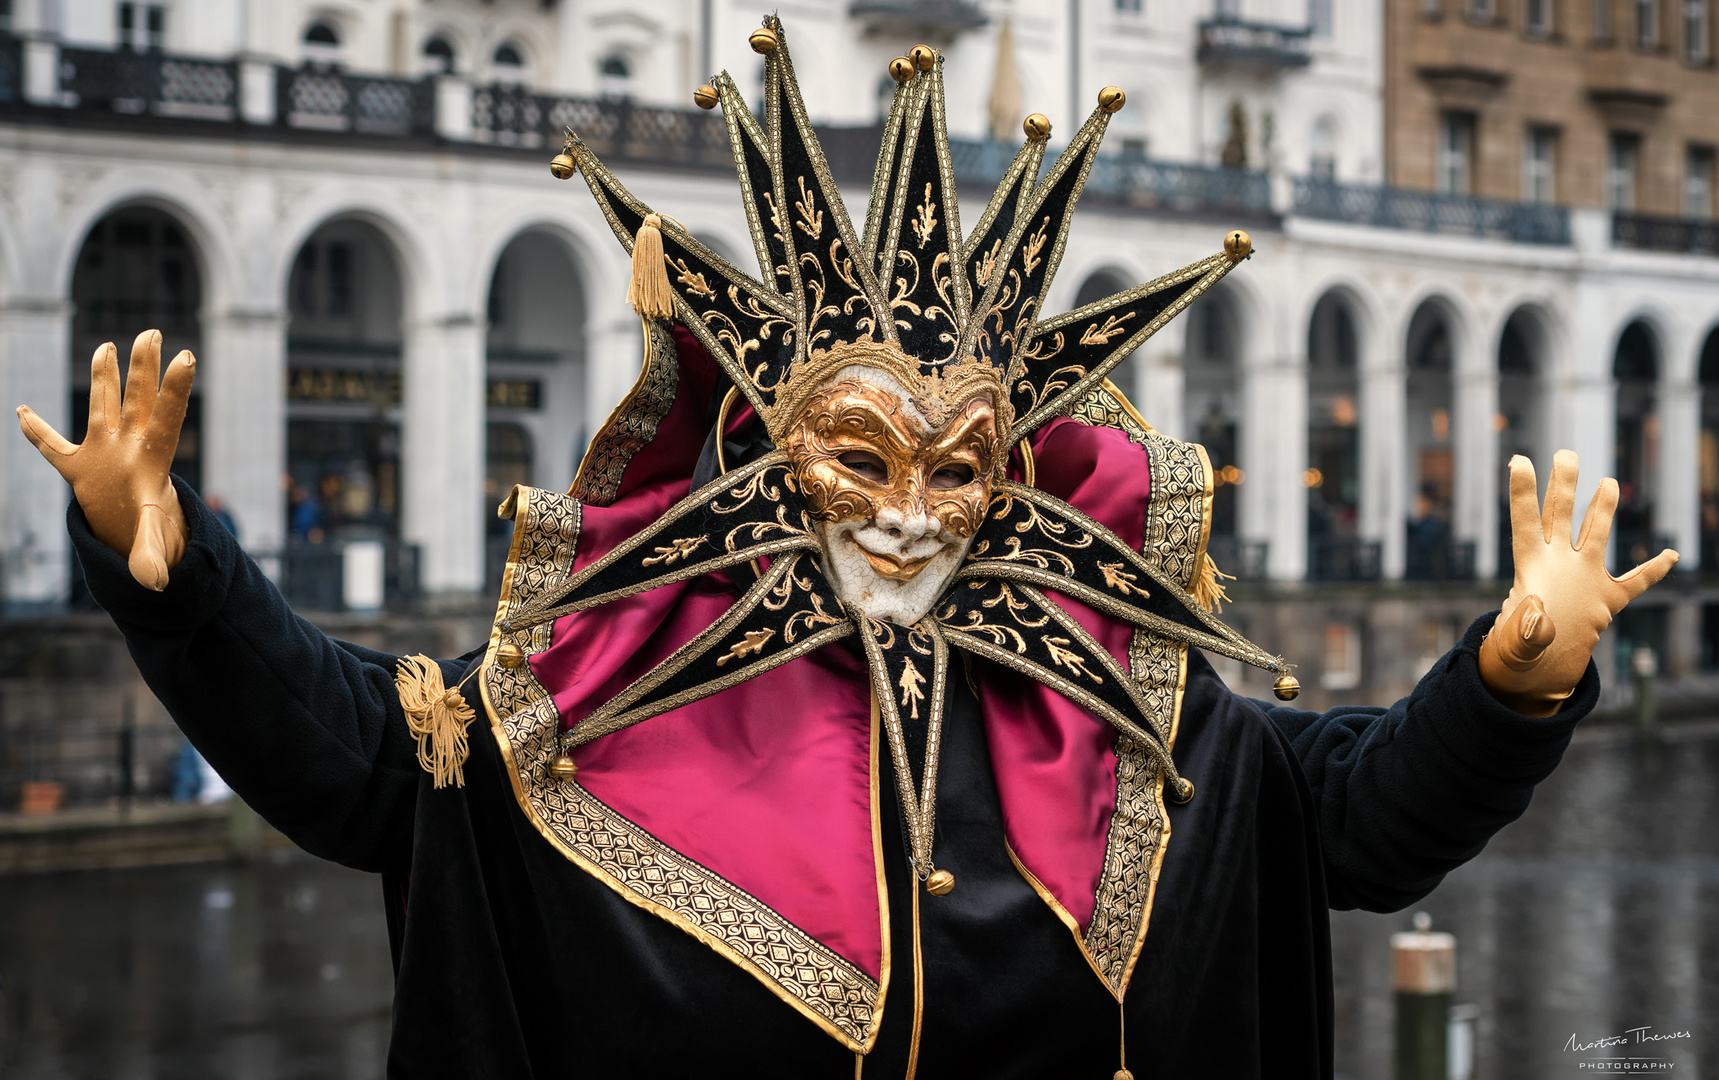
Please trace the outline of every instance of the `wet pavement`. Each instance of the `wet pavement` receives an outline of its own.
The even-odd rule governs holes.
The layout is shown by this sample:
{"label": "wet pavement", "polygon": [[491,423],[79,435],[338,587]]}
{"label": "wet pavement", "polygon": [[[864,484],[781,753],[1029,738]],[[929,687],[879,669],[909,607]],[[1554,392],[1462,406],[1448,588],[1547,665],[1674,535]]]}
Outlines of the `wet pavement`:
{"label": "wet pavement", "polygon": [[[360,1080],[383,1075],[392,980],[377,878],[300,857],[276,862],[0,878],[0,1076],[10,1080],[189,1078]],[[1458,937],[1458,1002],[1477,1006],[1474,1080],[1558,1080],[1593,1075],[1596,1060],[1638,1057],[1670,1062],[1673,1077],[1719,1079],[1719,727],[1644,749],[1617,737],[1577,743],[1525,816],[1417,906]],[[1409,914],[1333,913],[1339,1078],[1391,1080],[1390,934],[1409,925]],[[1567,1048],[1645,1026],[1665,1037],[1687,1031],[1690,1037],[1582,1051]]]}

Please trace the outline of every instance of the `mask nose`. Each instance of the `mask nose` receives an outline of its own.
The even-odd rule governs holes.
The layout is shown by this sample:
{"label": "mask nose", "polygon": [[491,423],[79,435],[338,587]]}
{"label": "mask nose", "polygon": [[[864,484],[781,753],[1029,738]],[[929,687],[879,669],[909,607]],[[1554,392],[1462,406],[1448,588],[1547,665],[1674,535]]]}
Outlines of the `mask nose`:
{"label": "mask nose", "polygon": [[907,508],[897,504],[887,505],[879,509],[875,519],[877,527],[883,530],[891,539],[910,544],[926,537],[937,535],[941,530],[940,521],[928,512],[924,502],[918,499],[910,499]]}

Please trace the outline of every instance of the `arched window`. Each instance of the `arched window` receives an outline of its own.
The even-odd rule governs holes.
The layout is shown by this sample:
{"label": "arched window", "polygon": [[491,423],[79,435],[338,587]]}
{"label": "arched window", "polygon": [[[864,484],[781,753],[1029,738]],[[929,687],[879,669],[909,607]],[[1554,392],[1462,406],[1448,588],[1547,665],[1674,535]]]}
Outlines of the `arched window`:
{"label": "arched window", "polygon": [[310,23],[305,30],[302,43],[304,61],[308,63],[324,65],[337,64],[341,58],[341,40],[338,27],[330,20],[318,19]]}
{"label": "arched window", "polygon": [[1335,180],[1337,149],[1337,123],[1334,117],[1325,114],[1315,122],[1311,132],[1309,146],[1309,175],[1311,179],[1330,182]]}
{"label": "arched window", "polygon": [[500,83],[519,84],[528,81],[530,73],[525,51],[518,43],[508,40],[498,45],[492,53],[492,69],[495,80]]}
{"label": "arched window", "polygon": [[630,96],[632,75],[631,66],[627,58],[619,53],[610,53],[602,58],[598,63],[599,89],[604,96],[617,98]]}
{"label": "arched window", "polygon": [[1653,556],[1661,546],[1656,517],[1660,422],[1658,414],[1657,383],[1660,371],[1660,349],[1656,334],[1646,322],[1636,320],[1621,332],[1614,356],[1613,375],[1616,382],[1616,478],[1619,484],[1619,502],[1613,529],[1617,569],[1627,569]]}
{"label": "arched window", "polygon": [[433,74],[453,74],[456,69],[456,52],[450,41],[445,36],[437,35],[427,40],[423,48],[423,53],[426,72]]}

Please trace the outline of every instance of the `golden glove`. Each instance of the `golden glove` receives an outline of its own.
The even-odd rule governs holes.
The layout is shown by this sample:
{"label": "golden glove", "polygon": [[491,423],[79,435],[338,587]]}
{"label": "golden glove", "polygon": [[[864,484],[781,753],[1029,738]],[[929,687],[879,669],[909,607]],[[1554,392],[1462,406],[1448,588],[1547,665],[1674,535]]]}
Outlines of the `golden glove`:
{"label": "golden glove", "polygon": [[1670,549],[1616,579],[1605,568],[1605,553],[1618,500],[1618,485],[1613,478],[1604,478],[1591,501],[1575,544],[1570,543],[1578,458],[1571,450],[1556,453],[1542,516],[1534,467],[1525,457],[1517,456],[1510,461],[1510,507],[1515,578],[1499,618],[1479,650],[1479,667],[1483,682],[1500,702],[1527,716],[1549,716],[1557,712],[1584,674],[1598,639],[1617,612],[1663,578],[1680,558]]}
{"label": "golden glove", "polygon": [[183,557],[188,531],[182,509],[169,477],[193,378],[195,359],[189,351],[180,352],[159,384],[161,334],[152,330],[139,335],[133,345],[123,404],[121,399],[116,350],[111,342],[97,349],[92,360],[88,433],[82,445],[73,445],[25,405],[16,409],[23,433],[70,484],[96,538],[127,559],[132,575],[144,586],[160,592],[167,584],[169,571]]}

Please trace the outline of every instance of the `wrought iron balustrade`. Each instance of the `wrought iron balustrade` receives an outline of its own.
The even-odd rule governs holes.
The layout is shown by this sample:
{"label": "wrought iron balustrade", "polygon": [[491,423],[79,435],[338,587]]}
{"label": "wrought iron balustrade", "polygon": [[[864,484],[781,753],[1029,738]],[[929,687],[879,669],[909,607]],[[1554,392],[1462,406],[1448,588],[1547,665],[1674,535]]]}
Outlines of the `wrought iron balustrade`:
{"label": "wrought iron balustrade", "polygon": [[1412,581],[1469,581],[1475,579],[1476,545],[1473,541],[1445,540],[1421,540],[1413,536],[1412,525],[1405,552],[1404,579]]}
{"label": "wrought iron balustrade", "polygon": [[1294,183],[1294,213],[1306,217],[1378,227],[1508,240],[1513,242],[1558,245],[1571,244],[1569,208],[1544,204],[1524,203],[1297,177]]}
{"label": "wrought iron balustrade", "polygon": [[595,152],[607,158],[733,169],[725,123],[720,113],[642,106],[625,99],[585,99],[537,94],[525,88],[498,85],[475,89],[472,101],[472,140],[495,145],[540,148],[560,147],[565,130],[571,129]]}
{"label": "wrought iron balustrade", "polygon": [[23,63],[22,56],[22,44],[19,39],[10,35],[0,35],[0,104],[9,104],[19,101],[22,96]]}
{"label": "wrought iron balustrade", "polygon": [[968,0],[853,0],[849,7],[849,16],[874,24],[891,23],[935,30],[954,31],[973,30],[987,25],[988,19],[978,5]]}
{"label": "wrought iron balustrade", "polygon": [[288,126],[301,129],[364,134],[402,136],[427,134],[435,129],[435,84],[431,77],[413,81],[352,75],[337,71],[306,67],[297,69],[277,69],[277,118]]}
{"label": "wrought iron balustrade", "polygon": [[60,84],[62,92],[71,94],[79,107],[107,108],[122,114],[151,115],[231,122],[237,115],[238,74],[236,62],[186,58],[154,53],[66,48],[61,50]]}
{"label": "wrought iron balustrade", "polygon": [[1083,198],[1133,207],[1167,210],[1182,213],[1218,212],[1261,216],[1271,214],[1271,187],[1268,173],[1246,169],[1155,161],[1147,159],[1105,155],[1094,160]]}
{"label": "wrought iron balustrade", "polygon": [[1381,580],[1382,542],[1365,540],[1356,537],[1316,536],[1309,539],[1308,580],[1327,582],[1367,582]]}
{"label": "wrought iron balustrade", "polygon": [[1719,255],[1719,224],[1714,221],[1620,212],[1612,214],[1612,242],[1617,246],[1647,250],[1711,255]]}
{"label": "wrought iron balustrade", "polygon": [[1226,63],[1285,68],[1307,66],[1310,62],[1311,28],[1243,21],[1230,16],[1200,21],[1197,59],[1202,63]]}
{"label": "wrought iron balustrade", "polygon": [[1208,540],[1207,552],[1220,572],[1243,582],[1265,581],[1268,576],[1269,542],[1244,540],[1234,536],[1215,535]]}

